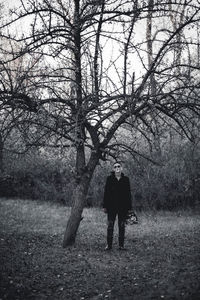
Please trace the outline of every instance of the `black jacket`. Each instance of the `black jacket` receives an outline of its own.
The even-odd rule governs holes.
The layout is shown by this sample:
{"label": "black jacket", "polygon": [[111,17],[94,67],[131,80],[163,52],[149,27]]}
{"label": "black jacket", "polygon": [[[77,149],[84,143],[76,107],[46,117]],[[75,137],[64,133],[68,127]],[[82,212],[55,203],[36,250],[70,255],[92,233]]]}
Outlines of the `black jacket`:
{"label": "black jacket", "polygon": [[131,195],[129,178],[122,173],[121,177],[119,181],[118,180],[115,176],[114,172],[113,171],[111,175],[107,177],[104,193],[103,206],[103,208],[105,208],[109,211],[117,211],[125,212],[126,214],[127,211],[132,209],[132,202]]}

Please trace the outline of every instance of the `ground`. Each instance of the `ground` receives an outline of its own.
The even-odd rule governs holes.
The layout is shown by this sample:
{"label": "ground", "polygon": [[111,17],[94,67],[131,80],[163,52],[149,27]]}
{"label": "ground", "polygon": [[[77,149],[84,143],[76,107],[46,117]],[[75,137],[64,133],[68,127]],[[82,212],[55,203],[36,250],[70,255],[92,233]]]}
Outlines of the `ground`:
{"label": "ground", "polygon": [[126,243],[127,251],[119,251],[117,244],[117,225],[115,231],[114,249],[110,252],[105,251],[106,216],[101,209],[84,209],[83,218],[80,225],[75,245],[66,249],[62,249],[62,241],[66,224],[70,209],[56,204],[43,203],[29,200],[9,199],[0,199],[0,274],[1,278],[0,289],[0,300],[6,299],[13,300],[46,299],[50,300],[105,299],[126,300],[175,299],[200,300],[200,216],[197,211],[161,212],[153,212],[139,213],[139,224],[126,227]]}

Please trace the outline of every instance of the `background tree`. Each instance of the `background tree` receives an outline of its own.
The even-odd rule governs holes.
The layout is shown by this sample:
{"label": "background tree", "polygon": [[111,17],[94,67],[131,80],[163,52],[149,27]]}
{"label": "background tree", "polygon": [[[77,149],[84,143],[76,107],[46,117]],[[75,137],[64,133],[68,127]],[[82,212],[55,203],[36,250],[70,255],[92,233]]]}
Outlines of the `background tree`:
{"label": "background tree", "polygon": [[[74,243],[92,176],[96,167],[100,160],[106,160],[110,156],[116,158],[122,148],[134,152],[135,145],[130,137],[126,143],[121,143],[118,137],[120,127],[126,131],[134,129],[139,133],[145,134],[147,139],[151,142],[149,135],[154,133],[153,127],[155,118],[159,121],[160,126],[170,124],[178,124],[179,128],[192,140],[192,133],[189,129],[189,113],[199,114],[199,101],[196,95],[199,88],[199,79],[194,74],[199,67],[191,62],[189,53],[199,45],[199,41],[193,41],[192,36],[188,31],[190,27],[199,22],[199,6],[197,1],[182,1],[178,4],[171,2],[170,10],[168,1],[135,1],[122,0],[108,1],[76,0],[34,1],[30,0],[26,1],[21,0],[21,6],[12,13],[10,19],[1,26],[2,34],[2,39],[19,44],[18,52],[11,49],[4,49],[8,56],[7,60],[15,60],[24,55],[36,55],[39,59],[39,63],[33,72],[28,72],[26,78],[33,90],[26,89],[20,94],[11,89],[6,91],[1,87],[1,93],[3,101],[9,96],[13,100],[8,102],[11,108],[16,108],[16,104],[20,103],[20,110],[29,112],[29,135],[31,126],[35,125],[47,131],[56,143],[61,142],[75,149],[76,156],[75,163],[73,203],[64,238],[63,247]],[[183,31],[187,33],[187,39],[183,40],[179,38],[178,45],[185,47],[180,60],[174,59],[174,43]],[[165,25],[173,16],[182,15],[175,27]],[[27,20],[26,29],[14,33],[15,26]],[[144,29],[145,19],[153,27],[147,31],[147,40]],[[151,87],[156,82],[156,89],[150,92]],[[50,140],[43,139],[44,145]]]}

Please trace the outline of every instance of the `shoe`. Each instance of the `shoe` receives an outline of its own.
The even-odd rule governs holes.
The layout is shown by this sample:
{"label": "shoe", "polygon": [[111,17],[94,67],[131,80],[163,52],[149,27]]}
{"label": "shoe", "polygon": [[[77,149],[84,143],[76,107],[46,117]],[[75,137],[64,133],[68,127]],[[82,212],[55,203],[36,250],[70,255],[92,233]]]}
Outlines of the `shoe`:
{"label": "shoe", "polygon": [[124,248],[124,247],[125,246],[119,246],[119,250],[126,251],[128,249]]}
{"label": "shoe", "polygon": [[112,247],[106,246],[104,250],[107,251],[113,250],[112,249]]}

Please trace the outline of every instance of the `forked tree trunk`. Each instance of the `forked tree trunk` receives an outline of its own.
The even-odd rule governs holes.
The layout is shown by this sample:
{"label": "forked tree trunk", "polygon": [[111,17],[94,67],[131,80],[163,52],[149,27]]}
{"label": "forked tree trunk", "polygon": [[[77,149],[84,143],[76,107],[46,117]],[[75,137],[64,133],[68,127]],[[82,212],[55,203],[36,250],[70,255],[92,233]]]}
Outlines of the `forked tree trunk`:
{"label": "forked tree trunk", "polygon": [[72,197],[73,205],[72,207],[70,216],[68,220],[66,230],[64,236],[63,242],[63,246],[64,248],[68,246],[74,245],[77,232],[81,219],[83,210],[86,202],[86,198],[90,183],[93,174],[98,160],[93,158],[89,164],[88,165],[88,171],[84,174],[80,180],[80,182],[75,186]]}

